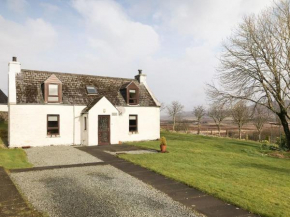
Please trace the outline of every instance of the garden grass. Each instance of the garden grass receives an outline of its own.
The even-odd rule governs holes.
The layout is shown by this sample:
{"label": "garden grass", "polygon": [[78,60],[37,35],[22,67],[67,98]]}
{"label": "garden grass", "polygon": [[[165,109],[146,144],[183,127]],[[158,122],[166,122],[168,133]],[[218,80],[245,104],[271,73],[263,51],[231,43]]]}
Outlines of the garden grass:
{"label": "garden grass", "polygon": [[[255,142],[222,138],[210,137],[186,134],[181,134],[166,132],[162,132],[162,136],[166,137],[168,142],[167,149],[170,153],[161,154],[121,155],[121,157],[132,162],[184,183],[208,193],[221,199],[263,216],[290,217],[290,159],[281,159],[272,157],[264,153],[261,149],[259,144]],[[149,141],[147,142],[131,143],[129,144],[155,149],[159,149],[159,141]]]}
{"label": "garden grass", "polygon": [[0,167],[3,167],[7,169],[11,169],[26,168],[32,167],[32,163],[31,165],[27,160],[27,157],[25,151],[21,149],[16,148],[14,149],[10,149],[0,148]]}

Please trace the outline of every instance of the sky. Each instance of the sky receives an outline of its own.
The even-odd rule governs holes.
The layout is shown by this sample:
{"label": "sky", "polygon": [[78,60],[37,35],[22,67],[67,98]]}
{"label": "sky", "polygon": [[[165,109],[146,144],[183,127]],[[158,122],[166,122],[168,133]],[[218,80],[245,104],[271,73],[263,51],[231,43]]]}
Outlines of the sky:
{"label": "sky", "polygon": [[140,68],[147,76],[147,83],[159,101],[169,105],[175,99],[185,106],[185,110],[189,111],[198,105],[208,105],[205,93],[205,84],[212,81],[219,63],[218,58],[222,48],[222,41],[231,35],[232,30],[239,24],[244,16],[253,13],[257,14],[273,4],[273,0],[114,0],[0,0],[0,88],[7,94],[8,72],[8,63],[15,55],[23,69],[76,73],[115,77],[134,78]]}

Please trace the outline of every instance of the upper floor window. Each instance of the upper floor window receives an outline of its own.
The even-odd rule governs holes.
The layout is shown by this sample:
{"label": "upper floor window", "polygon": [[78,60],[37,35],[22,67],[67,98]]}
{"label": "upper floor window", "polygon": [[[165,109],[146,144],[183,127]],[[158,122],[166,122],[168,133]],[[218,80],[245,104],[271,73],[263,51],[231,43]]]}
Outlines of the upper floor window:
{"label": "upper floor window", "polygon": [[95,87],[93,86],[86,86],[87,92],[89,94],[97,94],[97,91]]}
{"label": "upper floor window", "polygon": [[138,101],[137,90],[135,89],[129,89],[128,93],[129,91],[129,104],[135,105],[139,103],[136,102]]}
{"label": "upper floor window", "polygon": [[48,100],[46,101],[51,102],[59,102],[59,85],[57,84],[48,84]]}
{"label": "upper floor window", "polygon": [[121,88],[121,93],[124,97],[125,98],[128,105],[138,105],[139,103],[139,88],[133,81],[128,84],[123,86],[122,90]]}
{"label": "upper floor window", "polygon": [[62,82],[53,74],[44,82],[45,84],[45,102],[48,103],[61,103],[62,101]]}

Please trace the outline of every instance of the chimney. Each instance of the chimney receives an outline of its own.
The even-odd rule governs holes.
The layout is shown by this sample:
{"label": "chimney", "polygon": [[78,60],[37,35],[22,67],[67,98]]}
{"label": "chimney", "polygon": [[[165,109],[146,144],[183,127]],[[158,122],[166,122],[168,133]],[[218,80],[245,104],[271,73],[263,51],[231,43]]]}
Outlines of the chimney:
{"label": "chimney", "polygon": [[139,84],[144,83],[142,84],[146,83],[146,79],[147,75],[142,73],[142,70],[140,69],[138,69],[138,75],[135,76],[135,79],[139,81],[137,82],[141,83]]}
{"label": "chimney", "polygon": [[16,75],[20,73],[21,71],[21,64],[18,62],[16,57],[12,57],[12,61],[8,63],[8,104],[16,104]]}

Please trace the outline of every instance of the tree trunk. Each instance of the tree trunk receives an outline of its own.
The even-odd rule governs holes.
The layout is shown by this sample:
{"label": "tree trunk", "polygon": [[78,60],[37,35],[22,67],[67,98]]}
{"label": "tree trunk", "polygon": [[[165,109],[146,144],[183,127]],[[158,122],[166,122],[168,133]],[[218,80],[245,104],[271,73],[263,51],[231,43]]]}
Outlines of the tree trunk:
{"label": "tree trunk", "polygon": [[175,115],[173,118],[173,131],[175,131]]}
{"label": "tree trunk", "polygon": [[200,133],[200,123],[198,121],[198,136]]}
{"label": "tree trunk", "polygon": [[241,128],[239,125],[239,139],[242,139],[242,135]]}
{"label": "tree trunk", "polygon": [[289,150],[290,148],[290,132],[288,123],[287,118],[285,114],[286,113],[281,113],[278,115],[281,121],[281,123],[283,127],[286,139],[286,145],[288,148]]}
{"label": "tree trunk", "polygon": [[218,123],[218,135],[220,138],[220,125]]}
{"label": "tree trunk", "polygon": [[260,143],[261,141],[261,131],[259,131],[259,139],[258,137]]}

